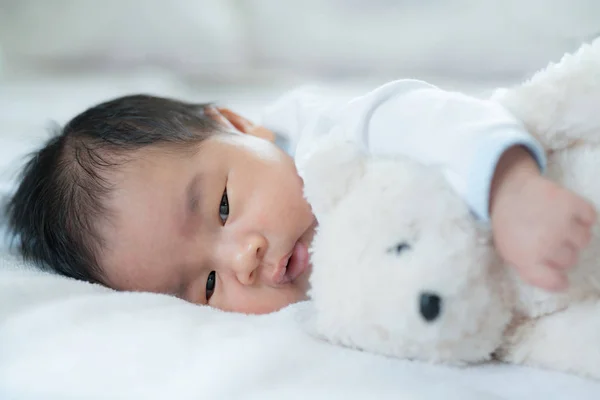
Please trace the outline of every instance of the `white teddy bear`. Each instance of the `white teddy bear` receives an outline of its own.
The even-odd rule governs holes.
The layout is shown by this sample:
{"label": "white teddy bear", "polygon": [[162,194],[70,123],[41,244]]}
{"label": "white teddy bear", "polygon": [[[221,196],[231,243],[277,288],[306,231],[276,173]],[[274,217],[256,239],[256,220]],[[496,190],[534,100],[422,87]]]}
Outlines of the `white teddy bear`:
{"label": "white teddy bear", "polygon": [[[313,156],[302,173],[305,184],[305,194],[320,223],[311,249],[313,266],[310,295],[312,310],[310,324],[313,333],[333,343],[396,357],[454,364],[474,363],[492,359],[570,372],[600,379],[600,240],[596,226],[593,240],[570,277],[570,288],[566,293],[554,294],[527,285],[516,276],[511,268],[502,265],[491,244],[490,232],[476,222],[465,204],[448,185],[440,172],[403,158],[366,158],[352,145],[333,141]],[[514,88],[497,91],[493,97],[521,119],[548,151],[548,176],[586,197],[600,208],[600,38],[538,73],[529,81]]]}

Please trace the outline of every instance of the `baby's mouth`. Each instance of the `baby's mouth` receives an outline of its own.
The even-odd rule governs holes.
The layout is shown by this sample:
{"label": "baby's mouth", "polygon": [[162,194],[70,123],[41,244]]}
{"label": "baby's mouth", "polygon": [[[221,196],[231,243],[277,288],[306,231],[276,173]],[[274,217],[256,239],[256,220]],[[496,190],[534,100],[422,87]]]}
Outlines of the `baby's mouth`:
{"label": "baby's mouth", "polygon": [[309,254],[307,245],[299,241],[294,246],[292,250],[280,263],[274,275],[273,283],[280,285],[286,284],[294,281],[306,271],[309,265]]}

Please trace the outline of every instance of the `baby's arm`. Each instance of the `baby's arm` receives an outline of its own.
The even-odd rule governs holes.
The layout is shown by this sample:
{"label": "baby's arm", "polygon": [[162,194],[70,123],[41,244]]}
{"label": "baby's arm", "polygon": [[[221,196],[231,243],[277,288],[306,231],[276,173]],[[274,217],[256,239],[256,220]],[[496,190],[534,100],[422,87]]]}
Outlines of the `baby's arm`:
{"label": "baby's arm", "polygon": [[542,148],[525,130],[521,123],[496,103],[440,90],[430,85],[408,81],[407,90],[400,81],[397,88],[390,87],[383,101],[376,100],[368,126],[369,150],[375,154],[403,153],[427,164],[440,166],[451,184],[480,219],[491,224],[495,245],[501,257],[516,269],[524,280],[536,286],[550,290],[561,290],[567,285],[566,270],[576,263],[579,251],[587,245],[596,216],[593,206],[582,198],[543,177],[541,172],[545,167],[545,156]]}

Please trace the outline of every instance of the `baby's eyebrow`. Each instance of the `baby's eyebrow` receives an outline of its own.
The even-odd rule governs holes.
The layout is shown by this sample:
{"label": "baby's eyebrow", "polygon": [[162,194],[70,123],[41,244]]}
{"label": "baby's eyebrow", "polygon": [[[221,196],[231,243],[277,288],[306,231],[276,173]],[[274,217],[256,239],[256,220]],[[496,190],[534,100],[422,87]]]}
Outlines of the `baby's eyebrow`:
{"label": "baby's eyebrow", "polygon": [[199,196],[197,194],[199,189],[200,183],[200,174],[196,174],[191,180],[188,184],[186,190],[186,197],[188,201],[188,205],[192,205],[191,203],[199,200]]}
{"label": "baby's eyebrow", "polygon": [[193,222],[197,220],[191,216],[192,211],[197,215],[197,208],[201,205],[200,196],[200,186],[201,178],[200,174],[196,174],[189,182],[186,187],[182,202],[183,212],[183,219],[181,222],[182,231],[184,236],[188,236],[196,231],[197,225]]}

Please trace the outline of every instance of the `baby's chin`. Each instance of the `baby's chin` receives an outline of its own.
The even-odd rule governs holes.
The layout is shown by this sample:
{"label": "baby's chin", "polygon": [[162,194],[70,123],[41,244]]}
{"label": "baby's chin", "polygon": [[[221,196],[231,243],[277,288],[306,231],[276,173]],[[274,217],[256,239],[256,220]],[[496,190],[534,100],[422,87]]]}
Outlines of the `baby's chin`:
{"label": "baby's chin", "polygon": [[295,280],[275,290],[271,289],[269,294],[259,299],[252,301],[248,301],[236,304],[237,306],[222,310],[246,314],[255,314],[259,315],[273,313],[279,311],[288,306],[308,299],[309,279],[311,268],[310,266],[302,275]]}
{"label": "baby's chin", "polygon": [[312,271],[312,265],[309,266],[306,271],[299,277],[284,288],[281,289],[282,291],[278,300],[278,305],[272,304],[275,306],[270,310],[265,311],[268,312],[276,312],[290,305],[303,301],[308,300],[308,290],[310,286],[309,282],[310,274]]}

